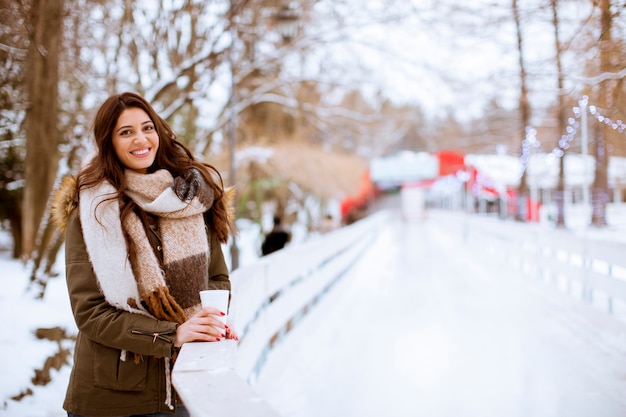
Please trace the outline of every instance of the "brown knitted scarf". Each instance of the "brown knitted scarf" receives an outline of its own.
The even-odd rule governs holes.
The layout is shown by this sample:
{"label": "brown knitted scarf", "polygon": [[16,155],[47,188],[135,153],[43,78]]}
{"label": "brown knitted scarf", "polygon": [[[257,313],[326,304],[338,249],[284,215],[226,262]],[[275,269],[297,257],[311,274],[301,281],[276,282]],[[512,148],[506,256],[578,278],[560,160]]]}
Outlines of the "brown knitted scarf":
{"label": "brown knitted scarf", "polygon": [[130,170],[125,173],[128,186],[126,194],[143,210],[157,217],[157,229],[161,240],[163,256],[163,269],[148,239],[145,228],[137,215],[133,212],[124,220],[123,228],[132,248],[130,260],[140,296],[150,313],[158,319],[182,323],[200,308],[199,292],[208,287],[208,264],[210,255],[206,228],[202,214],[211,207],[213,202],[213,191],[197,170],[191,170],[183,177],[173,178],[168,170],[160,170],[150,174],[140,174]]}

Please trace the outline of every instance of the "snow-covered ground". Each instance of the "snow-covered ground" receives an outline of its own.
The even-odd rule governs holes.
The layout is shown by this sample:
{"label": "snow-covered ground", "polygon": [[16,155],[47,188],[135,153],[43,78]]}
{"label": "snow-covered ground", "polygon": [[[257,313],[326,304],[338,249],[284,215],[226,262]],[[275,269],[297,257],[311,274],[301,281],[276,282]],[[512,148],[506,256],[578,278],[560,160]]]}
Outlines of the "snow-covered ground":
{"label": "snow-covered ground", "polygon": [[[333,289],[270,354],[255,387],[284,417],[374,415],[417,416],[609,416],[626,416],[625,381],[626,325],[541,282],[528,280],[498,263],[486,262],[479,248],[469,248],[453,237],[459,233],[433,211],[427,220],[407,223],[397,219],[382,231],[369,251]],[[66,416],[61,407],[69,374],[69,366],[51,372],[52,382],[44,386],[32,386],[31,379],[47,357],[58,351],[57,343],[36,339],[36,328],[60,326],[75,332],[64,281],[62,259],[57,269],[61,276],[50,281],[44,300],[35,300],[28,288],[28,270],[4,252],[0,252],[0,310],[5,322],[0,338],[0,353],[5,360],[0,377],[0,416],[49,417]],[[29,389],[33,392],[18,402],[9,398]],[[606,231],[615,234],[615,227]]]}
{"label": "snow-covered ground", "polygon": [[[11,260],[8,252],[0,252],[0,314],[4,323],[3,330],[0,334],[0,355],[5,358],[0,375],[0,416],[42,417],[67,416],[61,407],[70,371],[69,366],[64,366],[59,371],[51,371],[52,382],[44,386],[34,386],[31,381],[35,374],[35,370],[43,368],[45,360],[59,350],[58,344],[52,341],[36,339],[35,332],[38,328],[51,328],[60,326],[75,334],[76,329],[71,312],[64,275],[64,268],[59,270],[62,274],[49,282],[44,299],[39,300],[34,298],[34,292],[29,289],[29,270],[19,261]],[[30,389],[33,395],[28,395],[18,402],[9,399]],[[72,343],[66,342],[63,347],[71,347]]]}

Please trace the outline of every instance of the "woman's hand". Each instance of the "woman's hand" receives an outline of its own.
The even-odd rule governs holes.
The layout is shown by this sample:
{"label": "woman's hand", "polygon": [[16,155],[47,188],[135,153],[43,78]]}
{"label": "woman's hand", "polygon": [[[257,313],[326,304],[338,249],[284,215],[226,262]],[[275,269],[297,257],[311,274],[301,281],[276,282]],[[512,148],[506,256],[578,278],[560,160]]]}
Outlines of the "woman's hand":
{"label": "woman's hand", "polygon": [[178,326],[174,340],[174,347],[181,347],[184,343],[197,341],[210,342],[218,341],[226,337],[233,338],[237,337],[236,333],[221,321],[219,317],[223,317],[225,313],[213,307],[206,307],[201,310],[182,324]]}
{"label": "woman's hand", "polygon": [[236,341],[240,340],[239,339],[237,332],[229,325],[227,325],[225,326],[226,332],[226,338],[228,339],[232,339]]}

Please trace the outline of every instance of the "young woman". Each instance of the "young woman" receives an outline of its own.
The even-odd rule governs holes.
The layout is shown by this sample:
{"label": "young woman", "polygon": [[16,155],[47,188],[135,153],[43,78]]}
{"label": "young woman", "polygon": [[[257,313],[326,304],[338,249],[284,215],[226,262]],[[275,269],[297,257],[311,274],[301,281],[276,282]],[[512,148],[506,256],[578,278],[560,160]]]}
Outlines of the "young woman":
{"label": "young woman", "polygon": [[67,177],[55,195],[52,212],[56,222],[66,233],[66,276],[72,309],[79,332],[75,347],[74,362],[64,406],[70,416],[188,416],[187,411],[179,401],[171,384],[171,369],[178,350],[184,343],[194,341],[219,341],[222,337],[237,339],[236,333],[217,318],[226,313],[213,308],[201,308],[199,291],[207,289],[230,289],[230,281],[221,246],[228,238],[232,225],[227,193],[216,169],[195,159],[188,148],[176,140],[174,132],[145,99],[135,93],[124,93],[107,98],[95,117],[94,132],[97,152],[75,178]]}

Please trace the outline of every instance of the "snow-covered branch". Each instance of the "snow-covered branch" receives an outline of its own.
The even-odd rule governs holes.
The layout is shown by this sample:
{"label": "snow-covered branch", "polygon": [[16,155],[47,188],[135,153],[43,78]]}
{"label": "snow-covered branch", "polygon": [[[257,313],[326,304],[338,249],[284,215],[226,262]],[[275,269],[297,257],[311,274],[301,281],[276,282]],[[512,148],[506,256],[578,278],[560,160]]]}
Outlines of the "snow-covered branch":
{"label": "snow-covered branch", "polygon": [[598,75],[594,77],[572,77],[573,79],[586,85],[597,85],[605,81],[610,80],[620,80],[626,77],[626,67],[620,71],[615,73],[609,72],[605,72]]}

